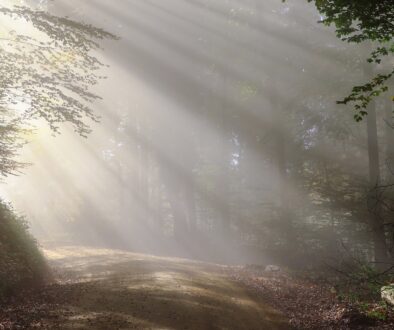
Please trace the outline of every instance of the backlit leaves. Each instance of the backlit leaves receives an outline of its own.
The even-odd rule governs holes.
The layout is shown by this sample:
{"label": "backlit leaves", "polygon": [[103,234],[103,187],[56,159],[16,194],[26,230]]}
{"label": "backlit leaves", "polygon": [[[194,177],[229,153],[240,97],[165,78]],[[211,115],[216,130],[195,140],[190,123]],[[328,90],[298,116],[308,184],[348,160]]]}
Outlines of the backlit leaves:
{"label": "backlit leaves", "polygon": [[45,119],[54,132],[59,132],[60,123],[70,123],[78,134],[85,137],[90,131],[86,118],[97,122],[98,118],[91,107],[92,102],[101,98],[91,91],[91,87],[97,84],[99,80],[103,78],[100,71],[104,66],[93,53],[95,49],[99,48],[99,41],[103,39],[117,39],[114,35],[90,25],[55,16],[43,11],[35,11],[25,7],[3,8],[0,13],[14,19],[30,23],[37,33],[29,35],[19,34],[14,31],[9,31],[8,36],[0,37],[0,122],[1,128],[0,157],[0,174],[5,175],[13,173],[21,165],[13,160],[20,145],[20,130],[25,129],[35,119]]}
{"label": "backlit leaves", "polygon": [[[377,1],[363,0],[308,0],[308,2],[314,2],[318,10],[323,16],[321,23],[328,25],[335,25],[337,36],[344,41],[352,43],[371,42],[378,45],[372,52],[367,61],[371,63],[381,64],[383,58],[394,54],[394,5],[392,0],[381,0]],[[355,118],[359,122],[367,113],[367,108],[372,99],[387,91],[387,82],[393,75],[393,70],[389,69],[387,74],[378,74],[369,82],[361,86],[355,86],[349,95],[337,103],[344,104],[353,104],[356,111]]]}

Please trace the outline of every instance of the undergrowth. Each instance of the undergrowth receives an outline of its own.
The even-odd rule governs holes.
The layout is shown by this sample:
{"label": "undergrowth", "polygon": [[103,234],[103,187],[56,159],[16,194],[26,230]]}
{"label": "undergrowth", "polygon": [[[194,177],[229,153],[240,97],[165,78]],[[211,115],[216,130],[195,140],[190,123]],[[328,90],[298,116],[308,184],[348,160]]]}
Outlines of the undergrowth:
{"label": "undergrowth", "polygon": [[384,302],[381,297],[381,288],[394,282],[394,265],[387,264],[384,269],[376,269],[375,264],[353,257],[346,260],[342,260],[341,264],[335,267],[331,266],[326,274],[328,282],[336,296],[338,300],[352,306],[371,320],[383,321],[394,320],[394,311],[393,307]]}
{"label": "undergrowth", "polygon": [[39,250],[36,242],[29,232],[27,222],[23,217],[16,215],[11,206],[1,201],[0,202],[0,299],[4,299],[26,287],[38,284],[43,280],[47,273],[47,268],[44,258]]}

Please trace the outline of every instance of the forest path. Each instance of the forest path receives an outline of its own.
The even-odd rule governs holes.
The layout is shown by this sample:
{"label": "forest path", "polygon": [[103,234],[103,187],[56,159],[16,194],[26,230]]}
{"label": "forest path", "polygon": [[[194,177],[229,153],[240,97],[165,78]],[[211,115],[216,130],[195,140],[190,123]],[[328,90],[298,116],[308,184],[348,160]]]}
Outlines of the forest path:
{"label": "forest path", "polygon": [[40,325],[46,324],[50,328],[73,329],[223,329],[243,329],[248,330],[259,329],[290,329],[284,316],[262,301],[260,297],[228,278],[224,266],[174,258],[164,258],[113,250],[84,248],[80,247],[64,247],[44,251],[50,263],[58,269],[60,284],[55,285],[47,295],[56,297],[56,308],[47,313]]}

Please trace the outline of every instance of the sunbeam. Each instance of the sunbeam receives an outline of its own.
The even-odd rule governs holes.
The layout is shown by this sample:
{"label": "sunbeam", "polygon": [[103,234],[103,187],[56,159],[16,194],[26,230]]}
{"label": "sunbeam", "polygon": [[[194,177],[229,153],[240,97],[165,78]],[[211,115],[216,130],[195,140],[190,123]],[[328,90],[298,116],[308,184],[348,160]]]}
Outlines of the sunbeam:
{"label": "sunbeam", "polygon": [[[112,3],[104,0],[4,0],[0,8],[0,117],[0,173],[4,179],[0,186],[0,219],[4,218],[4,228],[0,226],[0,297],[13,294],[13,285],[4,279],[12,272],[23,273],[23,262],[28,263],[33,277],[23,281],[27,286],[53,278],[57,284],[43,293],[49,295],[48,307],[59,320],[36,313],[26,326],[0,310],[0,330],[18,328],[101,329],[347,329],[359,322],[389,329],[394,319],[389,296],[381,287],[393,282],[394,136],[392,94],[393,14],[389,0],[382,0],[383,7],[371,2],[342,1],[270,0],[121,0]],[[33,251],[27,258],[7,236],[17,234],[23,250]],[[3,263],[13,267],[3,272]],[[64,301],[54,304],[64,292]],[[380,304],[381,295],[388,305]]]}

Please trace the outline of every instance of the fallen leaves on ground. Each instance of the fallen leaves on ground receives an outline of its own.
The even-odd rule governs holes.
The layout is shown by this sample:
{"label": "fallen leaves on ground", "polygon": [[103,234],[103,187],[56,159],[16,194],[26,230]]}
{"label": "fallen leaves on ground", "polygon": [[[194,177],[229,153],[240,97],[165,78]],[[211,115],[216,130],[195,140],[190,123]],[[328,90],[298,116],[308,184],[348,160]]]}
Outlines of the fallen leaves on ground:
{"label": "fallen leaves on ground", "polygon": [[230,267],[229,272],[230,276],[237,281],[258,292],[263,296],[266,301],[284,313],[290,320],[290,324],[297,329],[345,329],[394,329],[394,312],[390,312],[386,320],[381,320],[371,317],[371,314],[361,312],[359,306],[338,299],[336,292],[332,287],[308,280],[295,277],[283,271],[275,272],[267,272],[262,268],[251,266],[243,267]]}

